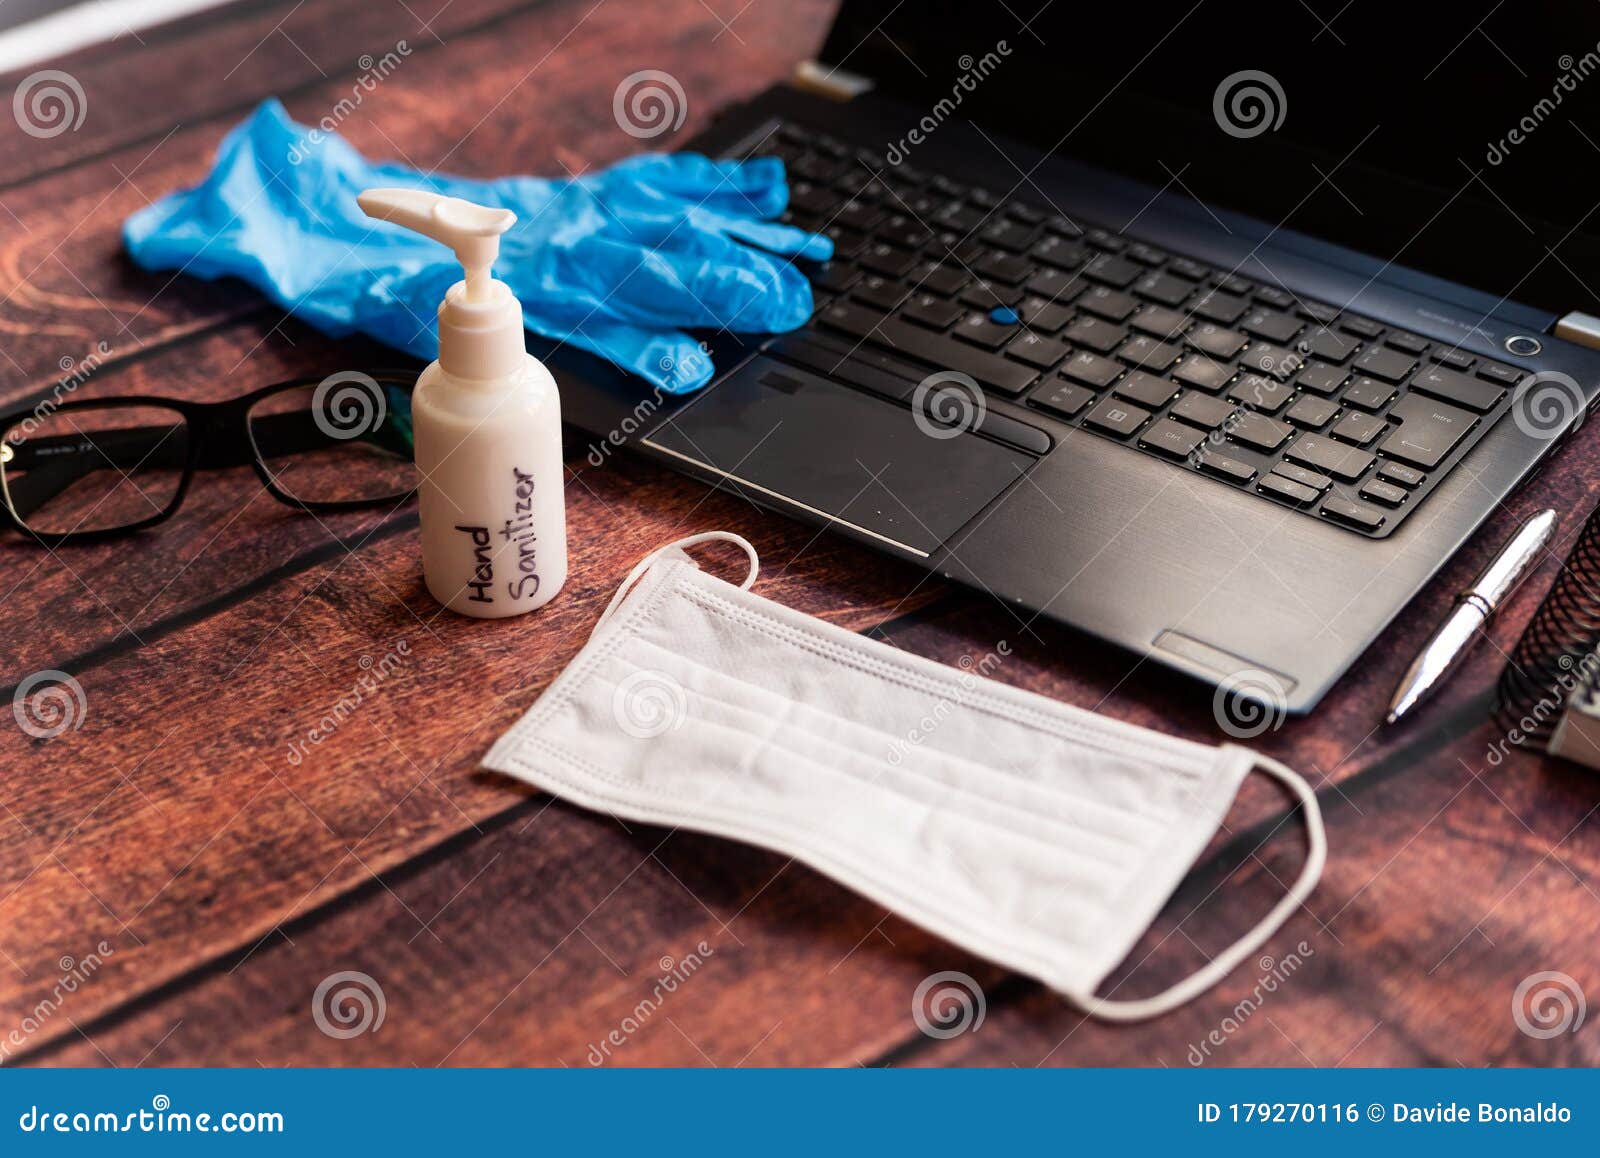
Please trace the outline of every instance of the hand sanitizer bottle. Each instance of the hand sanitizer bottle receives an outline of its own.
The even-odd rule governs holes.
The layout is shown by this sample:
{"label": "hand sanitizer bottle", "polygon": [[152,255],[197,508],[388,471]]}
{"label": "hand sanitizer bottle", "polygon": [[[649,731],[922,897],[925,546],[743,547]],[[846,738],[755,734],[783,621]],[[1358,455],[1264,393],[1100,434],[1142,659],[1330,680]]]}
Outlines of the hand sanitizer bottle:
{"label": "hand sanitizer bottle", "polygon": [[452,247],[466,276],[450,287],[438,309],[439,357],[420,374],[412,399],[415,454],[420,475],[420,513],[424,579],[430,593],[450,610],[478,618],[501,618],[534,610],[556,596],[566,580],[567,566],[559,395],[550,370],[526,352],[521,307],[507,285],[489,275],[503,233],[515,223],[515,214],[420,190],[375,188],[359,195],[358,203],[366,215],[392,222]]}

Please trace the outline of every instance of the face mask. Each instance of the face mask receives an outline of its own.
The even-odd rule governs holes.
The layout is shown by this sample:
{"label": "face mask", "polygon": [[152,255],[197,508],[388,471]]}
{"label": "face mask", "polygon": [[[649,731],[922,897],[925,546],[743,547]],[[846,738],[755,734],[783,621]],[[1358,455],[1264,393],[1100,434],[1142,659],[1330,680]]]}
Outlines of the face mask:
{"label": "face mask", "polygon": [[[1129,1021],[1168,1011],[1204,991],[1256,950],[1310,894],[1324,866],[1325,840],[1317,798],[1302,778],[1277,762],[1238,747],[1201,745],[1112,720],[909,654],[749,593],[758,564],[752,545],[736,535],[714,532],[684,538],[642,560],[615,595],[587,644],[524,717],[493,747],[484,764],[579,804],[631,820],[719,834],[794,857],[953,943],[1052,986],[1090,1014]],[[1254,767],[1279,779],[1302,803],[1309,851],[1300,878],[1254,929],[1187,979],[1151,999],[1096,999],[1093,991],[1134,945],[1219,827],[1242,781]],[[750,573],[738,588],[699,569],[681,548],[716,538],[739,544],[750,557]]]}

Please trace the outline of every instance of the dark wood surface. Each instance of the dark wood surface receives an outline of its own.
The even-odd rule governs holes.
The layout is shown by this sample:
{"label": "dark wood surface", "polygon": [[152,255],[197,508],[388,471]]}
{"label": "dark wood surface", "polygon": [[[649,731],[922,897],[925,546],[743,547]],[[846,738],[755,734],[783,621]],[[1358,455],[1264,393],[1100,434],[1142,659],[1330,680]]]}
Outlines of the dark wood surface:
{"label": "dark wood surface", "polygon": [[[51,1064],[605,1064],[1188,1065],[1214,1029],[1206,1065],[1596,1064],[1600,1033],[1528,1037],[1512,1018],[1513,990],[1530,973],[1562,971],[1600,1000],[1599,780],[1576,768],[1517,752],[1492,767],[1486,707],[1495,675],[1599,491],[1600,431],[1592,425],[1541,479],[1510,503],[1310,718],[1286,721],[1256,742],[1313,778],[1327,814],[1331,854],[1322,887],[1264,952],[1304,956],[1293,978],[1240,1018],[1265,963],[1252,963],[1185,1010],[1137,1027],[1090,1022],[1041,986],[975,959],[786,859],[709,837],[618,824],[477,769],[477,761],[578,648],[600,607],[643,548],[692,531],[726,527],[752,538],[765,560],[762,594],[948,663],[1010,643],[995,678],[1173,733],[1220,743],[1208,692],[1065,630],[1018,620],[992,602],[624,456],[594,470],[573,443],[568,500],[573,577],[561,598],[537,616],[483,623],[441,614],[421,586],[415,509],[309,519],[271,502],[247,470],[206,477],[175,521],[140,539],[46,553],[10,540],[0,552],[5,694],[33,671],[62,669],[82,683],[88,707],[81,728],[46,741],[0,727],[0,1036],[37,1021],[3,1060]],[[830,14],[824,2],[477,0],[244,3],[64,59],[89,101],[81,129],[41,140],[0,119],[0,404],[36,397],[103,341],[110,351],[78,396],[139,391],[224,398],[286,375],[372,363],[382,352],[314,335],[239,286],[140,273],[120,253],[119,223],[147,201],[202,175],[220,136],[261,98],[276,94],[302,122],[326,116],[372,56],[406,39],[410,55],[339,127],[364,152],[471,174],[580,172],[638,148],[611,118],[618,79],[645,67],[671,70],[689,95],[685,139],[724,105],[761,91],[817,47]],[[1278,792],[1250,781],[1211,848],[1112,981],[1121,996],[1152,993],[1201,963],[1267,907],[1299,867],[1303,844]],[[1429,624],[1517,521],[1544,504],[1566,513],[1559,541],[1446,695],[1412,728],[1380,731],[1381,702]],[[982,1026],[945,1041],[919,1032],[910,1007],[917,984],[937,970],[966,971],[984,990]],[[387,1008],[380,1030],[341,1040],[317,1029],[312,996],[325,977],[353,969],[377,980]],[[343,727],[296,764],[288,745],[400,640],[411,656]],[[659,974],[695,954],[701,967],[637,1025],[630,1023]],[[39,1018],[64,969],[104,944],[100,969]]]}

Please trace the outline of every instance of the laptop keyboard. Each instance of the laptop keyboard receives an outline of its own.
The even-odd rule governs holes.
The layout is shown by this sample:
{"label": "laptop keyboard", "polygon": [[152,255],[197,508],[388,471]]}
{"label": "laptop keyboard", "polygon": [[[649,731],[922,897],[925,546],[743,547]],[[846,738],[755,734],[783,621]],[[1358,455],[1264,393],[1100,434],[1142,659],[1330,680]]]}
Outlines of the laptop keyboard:
{"label": "laptop keyboard", "polygon": [[[783,158],[792,184],[788,222],[832,237],[835,259],[806,268],[817,298],[812,327],[770,342],[767,352],[904,402],[920,371],[899,360],[969,376],[986,393],[1309,515],[1373,537],[1389,534],[1508,407],[1522,371],[1171,252],[1024,198],[1008,197],[904,164],[886,169],[878,157],[792,123],[769,133],[753,152]],[[1038,453],[1050,444],[1043,432],[991,411],[978,430]]]}

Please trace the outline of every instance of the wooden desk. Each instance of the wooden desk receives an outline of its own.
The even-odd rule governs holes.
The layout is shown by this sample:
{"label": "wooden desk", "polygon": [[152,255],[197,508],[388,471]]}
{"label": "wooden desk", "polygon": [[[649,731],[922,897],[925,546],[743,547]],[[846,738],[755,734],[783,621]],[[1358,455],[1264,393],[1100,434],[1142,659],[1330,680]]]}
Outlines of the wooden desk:
{"label": "wooden desk", "polygon": [[[88,704],[79,728],[46,741],[0,727],[0,1036],[31,1025],[4,1059],[43,1064],[206,1064],[1169,1065],[1596,1064],[1600,1029],[1536,1040],[1515,1026],[1512,992],[1530,973],[1560,970],[1600,1001],[1599,781],[1587,772],[1518,753],[1490,768],[1485,704],[1495,675],[1599,490],[1600,435],[1593,424],[1546,475],[1501,513],[1310,719],[1285,722],[1257,742],[1317,781],[1333,850],[1322,887],[1257,961],[1181,1012],[1132,1028],[1091,1023],[1040,986],[962,953],[784,858],[711,838],[619,825],[477,770],[477,759],[573,654],[604,601],[643,549],[696,529],[733,528],[761,549],[763,594],[948,663],[1010,644],[995,678],[1154,727],[1217,743],[1210,693],[1114,651],[624,456],[596,470],[571,446],[572,581],[543,614],[494,624],[441,615],[421,586],[415,511],[311,519],[273,504],[247,469],[204,477],[177,519],[139,539],[45,553],[11,538],[0,552],[4,686],[52,668],[78,679]],[[119,223],[150,199],[201,177],[222,134],[270,93],[307,124],[328,117],[365,153],[472,174],[584,170],[637,149],[611,115],[617,80],[646,67],[671,70],[689,97],[684,140],[724,104],[754,95],[816,48],[829,15],[821,0],[776,3],[475,0],[241,4],[62,60],[88,99],[81,128],[42,139],[0,122],[0,386],[6,404],[41,395],[106,343],[78,397],[138,391],[220,399],[289,375],[371,365],[381,352],[317,337],[239,285],[139,273],[120,252]],[[1299,867],[1303,845],[1278,792],[1252,780],[1215,844],[1113,981],[1127,997],[1162,989],[1254,921]],[[1567,513],[1554,552],[1442,700],[1411,729],[1379,731],[1382,698],[1442,607],[1519,519],[1547,503]],[[944,1041],[918,1031],[910,1005],[919,981],[942,969],[967,972],[984,990],[982,1026]],[[312,1010],[319,984],[345,970],[368,974],[383,992],[382,1028],[344,1039],[321,1031]],[[401,640],[409,658],[297,764],[289,749]],[[404,38],[403,63],[351,108],[354,79]],[[1257,1002],[1258,981],[1293,952],[1295,975]],[[694,956],[693,976],[656,1001],[656,981]]]}

